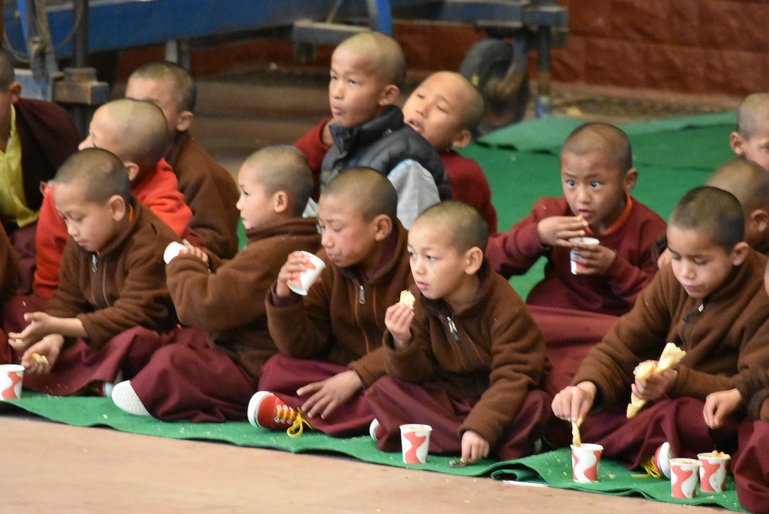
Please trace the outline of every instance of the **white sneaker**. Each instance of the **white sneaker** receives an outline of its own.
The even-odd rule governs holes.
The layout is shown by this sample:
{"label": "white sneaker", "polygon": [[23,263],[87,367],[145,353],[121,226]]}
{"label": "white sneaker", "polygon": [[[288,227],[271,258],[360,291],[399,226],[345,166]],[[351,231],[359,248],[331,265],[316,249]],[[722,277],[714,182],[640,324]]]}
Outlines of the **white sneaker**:
{"label": "white sneaker", "polygon": [[135,392],[129,381],[124,381],[114,385],[111,397],[115,405],[122,410],[131,414],[139,416],[150,416],[150,414],[145,407]]}

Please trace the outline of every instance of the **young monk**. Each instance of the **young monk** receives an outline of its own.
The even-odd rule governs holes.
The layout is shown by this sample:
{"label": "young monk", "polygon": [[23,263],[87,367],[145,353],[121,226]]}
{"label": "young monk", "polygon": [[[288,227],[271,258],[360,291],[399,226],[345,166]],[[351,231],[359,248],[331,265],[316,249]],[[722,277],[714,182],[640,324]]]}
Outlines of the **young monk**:
{"label": "young monk", "polygon": [[735,131],[730,134],[730,147],[737,156],[746,158],[756,162],[765,169],[769,171],[769,92],[752,93],[745,98],[738,107],[737,116],[737,126]]}
{"label": "young monk", "polygon": [[429,143],[404,122],[402,110],[396,104],[406,72],[406,62],[402,49],[394,39],[381,33],[368,32],[350,36],[337,46],[332,54],[329,87],[329,98],[332,120],[326,119],[294,144],[308,156],[312,166],[322,154],[322,161],[319,167],[319,182],[321,192],[341,171],[354,167],[370,167],[385,175],[393,183],[398,195],[398,218],[407,228],[424,208],[451,197],[451,187],[438,155]]}
{"label": "young monk", "polygon": [[405,122],[429,141],[439,154],[446,172],[451,182],[453,199],[463,201],[475,207],[485,219],[490,233],[497,232],[497,212],[491,201],[491,189],[482,169],[477,162],[460,154],[455,151],[465,147],[471,142],[473,132],[484,117],[484,100],[477,88],[461,74],[448,71],[440,71],[430,75],[415,89],[403,105],[403,113]]}
{"label": "young monk", "polygon": [[766,255],[769,251],[769,173],[755,162],[745,158],[737,157],[720,166],[707,180],[706,184],[729,192],[735,196],[741,204],[745,220],[745,241],[754,249]]}
{"label": "young monk", "polygon": [[123,410],[136,415],[149,415],[164,420],[186,419],[194,422],[236,420],[244,420],[249,401],[257,387],[262,366],[277,350],[268,331],[264,301],[254,301],[263,298],[275,280],[288,254],[294,251],[315,251],[321,246],[315,218],[302,218],[301,214],[312,190],[312,175],[304,158],[293,146],[263,148],[251,155],[240,168],[237,179],[242,193],[237,203],[249,241],[248,246],[230,261],[223,261],[188,244],[186,252],[174,258],[167,267],[168,286],[180,321],[188,327],[177,332],[175,342],[157,351],[145,368],[129,381],[116,384],[112,396],[114,403]]}
{"label": "young monk", "polygon": [[238,246],[237,228],[238,212],[235,206],[238,199],[238,191],[235,183],[227,170],[220,166],[192,136],[189,132],[193,123],[196,98],[196,85],[188,70],[175,63],[163,61],[145,64],[131,74],[127,82],[125,96],[132,99],[149,101],[159,106],[165,116],[171,145],[164,156],[178,178],[178,186],[193,214],[189,227],[205,247],[219,257],[228,259],[236,254]]}
{"label": "young monk", "polygon": [[406,246],[406,231],[396,218],[397,195],[391,183],[374,169],[354,168],[340,174],[321,193],[318,218],[323,249],[317,254],[327,265],[304,298],[287,287],[292,277],[306,268],[307,260],[300,252],[290,254],[266,300],[268,326],[279,352],[263,366],[258,393],[251,399],[248,410],[249,421],[262,428],[283,429],[302,426],[298,406],[316,430],[335,436],[363,435],[374,418],[361,392],[385,373],[381,342],[384,331],[385,310],[411,283]]}
{"label": "young monk", "polygon": [[[750,248],[744,240],[744,217],[739,203],[733,195],[717,188],[702,186],[685,194],[671,214],[667,231],[668,247],[672,257],[671,265],[661,269],[652,282],[641,294],[633,309],[614,325],[601,343],[592,348],[582,363],[571,385],[563,389],[553,400],[553,412],[561,419],[581,424],[582,440],[603,444],[605,456],[622,460],[634,467],[651,457],[659,445],[669,441],[673,456],[696,457],[697,453],[717,447],[725,452],[733,449],[737,434],[735,423],[712,431],[702,417],[705,398],[711,393],[731,388],[755,371],[769,367],[769,298],[762,287],[766,257]],[[634,366],[648,359],[657,359],[668,340],[687,352],[679,365],[642,379],[633,376]],[[626,405],[631,392],[649,405],[630,419],[626,419]],[[735,480],[739,485],[745,471],[734,465]]]}
{"label": "young monk", "polygon": [[401,301],[387,308],[385,321],[388,331],[384,337],[386,375],[367,389],[366,397],[376,417],[371,431],[381,449],[391,451],[400,450],[400,424],[422,423],[431,425],[430,452],[461,454],[461,461],[468,464],[491,455],[504,460],[518,458],[532,453],[541,430],[549,417],[550,396],[538,389],[547,371],[544,335],[529,314],[522,300],[505,279],[494,272],[483,256],[488,232],[484,220],[473,207],[458,201],[448,201],[427,209],[417,219],[407,237],[412,276],[421,292],[416,307]]}
{"label": "young monk", "polygon": [[43,312],[32,312],[25,315],[28,326],[18,333],[10,333],[11,343],[26,370],[24,387],[54,395],[66,395],[81,392],[88,386],[95,386],[103,394],[110,394],[104,384],[113,382],[120,375],[131,378],[146,362],[163,341],[158,333],[173,329],[176,320],[166,286],[162,254],[167,244],[176,238],[175,234],[148,209],[132,197],[128,172],[120,159],[103,149],[87,149],[72,155],[57,172],[52,193],[56,208],[66,224],[69,237],[62,256],[59,286]]}
{"label": "young monk", "polygon": [[[96,110],[90,124],[88,136],[80,143],[80,149],[93,148],[102,148],[115,154],[123,161],[128,172],[133,196],[140,202],[148,207],[180,237],[185,236],[192,214],[178,188],[178,182],[168,163],[162,158],[168,143],[165,119],[161,110],[152,103],[127,99],[120,99],[109,102]],[[67,236],[65,224],[57,214],[50,194],[46,194],[41,211],[37,237],[37,268],[35,274],[35,294],[46,299],[52,295],[58,282],[59,263]]]}

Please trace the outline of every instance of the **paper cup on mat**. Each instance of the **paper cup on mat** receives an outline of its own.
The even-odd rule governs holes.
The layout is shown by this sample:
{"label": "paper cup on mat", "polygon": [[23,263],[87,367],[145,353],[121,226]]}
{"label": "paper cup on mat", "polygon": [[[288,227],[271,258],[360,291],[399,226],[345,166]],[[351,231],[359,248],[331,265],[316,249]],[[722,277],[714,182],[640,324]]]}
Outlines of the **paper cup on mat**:
{"label": "paper cup on mat", "polygon": [[9,400],[20,399],[22,395],[22,386],[24,367],[16,364],[6,364],[4,365],[0,365],[0,400]]}
{"label": "paper cup on mat", "polygon": [[423,464],[427,462],[428,455],[430,434],[432,429],[429,425],[419,424],[405,424],[400,426],[402,447],[403,462],[407,464]]}
{"label": "paper cup on mat", "polygon": [[699,473],[700,487],[702,491],[711,493],[724,491],[727,472],[728,463],[731,457],[727,454],[719,452],[698,453],[698,459],[700,464]]}
{"label": "paper cup on mat", "polygon": [[598,476],[599,466],[603,449],[602,445],[592,444],[582,444],[580,445],[571,445],[572,461],[572,467],[573,481],[581,483],[589,483],[598,482]]}
{"label": "paper cup on mat", "polygon": [[690,499],[695,497],[698,481],[698,469],[700,465],[698,460],[686,458],[673,458],[671,461],[671,494],[673,498],[684,499]]}
{"label": "paper cup on mat", "polygon": [[306,259],[305,264],[305,270],[289,280],[287,284],[289,288],[296,293],[302,295],[306,295],[311,285],[315,282],[321,271],[325,268],[325,264],[322,259],[311,253],[304,251],[302,253]]}
{"label": "paper cup on mat", "polygon": [[[575,259],[579,257],[579,249],[573,248],[570,252],[570,268],[572,274],[576,275],[585,270],[584,266]],[[570,243],[584,245],[596,245],[600,244],[600,240],[590,237],[576,237],[568,239]]]}

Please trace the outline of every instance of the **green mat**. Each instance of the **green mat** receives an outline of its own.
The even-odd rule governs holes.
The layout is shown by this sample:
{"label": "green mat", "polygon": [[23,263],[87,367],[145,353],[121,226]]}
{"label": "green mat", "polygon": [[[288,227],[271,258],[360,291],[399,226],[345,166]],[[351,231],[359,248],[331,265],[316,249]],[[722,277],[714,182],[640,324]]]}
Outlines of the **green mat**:
{"label": "green mat", "polygon": [[425,465],[409,466],[403,464],[400,453],[379,452],[369,436],[340,439],[313,432],[307,432],[295,439],[291,439],[283,432],[273,432],[257,429],[244,422],[211,423],[163,422],[147,417],[137,417],[121,411],[108,398],[90,397],[54,397],[25,391],[23,399],[11,401],[6,404],[54,421],[80,427],[107,426],[124,432],[175,439],[226,442],[240,446],[278,449],[294,453],[309,452],[322,452],[346,455],[365,462],[465,476],[490,476],[496,479],[547,484],[556,488],[575,489],[617,495],[639,494],[648,498],[666,502],[686,503],[694,505],[717,505],[732,510],[741,510],[737,501],[733,481],[729,481],[727,493],[709,494],[685,501],[671,499],[669,481],[649,478],[637,478],[616,462],[602,461],[598,484],[575,484],[571,479],[571,464],[568,448],[512,461],[497,461],[487,460],[461,468],[450,467],[449,462],[457,458],[431,455]]}

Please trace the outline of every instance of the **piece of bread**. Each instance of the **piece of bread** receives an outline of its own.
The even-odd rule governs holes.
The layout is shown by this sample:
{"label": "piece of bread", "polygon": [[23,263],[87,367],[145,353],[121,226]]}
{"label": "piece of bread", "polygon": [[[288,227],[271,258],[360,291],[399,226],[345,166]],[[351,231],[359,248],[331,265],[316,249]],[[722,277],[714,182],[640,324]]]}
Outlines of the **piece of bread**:
{"label": "piece of bread", "polygon": [[[637,380],[646,380],[654,374],[659,374],[671,368],[679,363],[687,353],[675,345],[675,343],[668,342],[664,348],[659,361],[655,361],[651,360],[642,362],[635,368],[634,373]],[[627,419],[634,417],[645,405],[647,402],[635,396],[632,392],[630,402],[627,407],[626,414]]]}
{"label": "piece of bread", "polygon": [[409,306],[409,307],[413,307],[416,300],[413,294],[408,290],[402,290],[400,296],[399,303]]}

